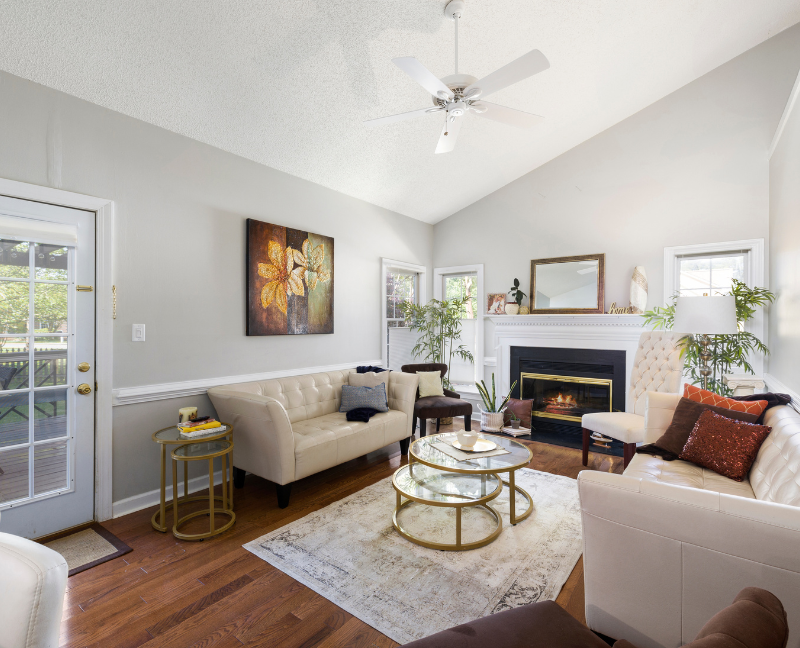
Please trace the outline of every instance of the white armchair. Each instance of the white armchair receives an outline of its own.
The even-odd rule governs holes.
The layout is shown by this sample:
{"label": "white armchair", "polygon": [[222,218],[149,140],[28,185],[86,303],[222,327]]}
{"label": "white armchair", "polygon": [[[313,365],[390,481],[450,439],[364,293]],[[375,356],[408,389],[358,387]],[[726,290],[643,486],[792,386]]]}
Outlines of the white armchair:
{"label": "white armchair", "polygon": [[0,647],[5,648],[57,648],[59,644],[60,625],[68,575],[67,563],[60,554],[40,544],[12,534],[0,533]]}
{"label": "white armchair", "polygon": [[587,467],[591,433],[595,432],[619,441],[623,442],[624,464],[626,468],[635,452],[636,446],[644,441],[646,393],[651,391],[670,393],[677,393],[681,387],[684,362],[681,350],[676,344],[683,334],[671,332],[653,332],[642,333],[631,373],[631,380],[627,394],[625,412],[608,412],[588,414],[582,417],[583,437],[583,465]]}

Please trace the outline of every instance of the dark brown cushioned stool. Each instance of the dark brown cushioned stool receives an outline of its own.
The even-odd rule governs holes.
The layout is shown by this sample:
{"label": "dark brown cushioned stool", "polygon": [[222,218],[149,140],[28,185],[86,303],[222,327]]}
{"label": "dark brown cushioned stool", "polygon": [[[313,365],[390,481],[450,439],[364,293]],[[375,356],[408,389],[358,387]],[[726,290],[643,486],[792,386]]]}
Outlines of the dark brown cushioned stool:
{"label": "dark brown cushioned stool", "polygon": [[[468,402],[462,401],[457,393],[443,388],[444,396],[432,396],[420,398],[418,389],[415,404],[412,431],[416,430],[418,418],[420,422],[420,437],[426,436],[427,430],[426,425],[427,419],[437,419],[436,430],[440,430],[440,419],[460,416],[464,416],[464,422],[465,430],[471,430],[472,405]],[[439,370],[442,378],[446,375],[448,368],[446,364],[432,363],[402,365],[401,372],[415,374],[419,371],[428,372]]]}
{"label": "dark brown cushioned stool", "polygon": [[[608,648],[606,643],[552,601],[547,601],[527,605],[490,615],[407,644],[406,648]],[[735,598],[733,604],[718,613],[707,622],[692,642],[685,644],[683,648],[785,648],[788,641],[788,626],[784,609],[780,601],[767,590],[751,587],[742,590]],[[634,644],[621,639],[614,644],[615,648],[637,648]]]}

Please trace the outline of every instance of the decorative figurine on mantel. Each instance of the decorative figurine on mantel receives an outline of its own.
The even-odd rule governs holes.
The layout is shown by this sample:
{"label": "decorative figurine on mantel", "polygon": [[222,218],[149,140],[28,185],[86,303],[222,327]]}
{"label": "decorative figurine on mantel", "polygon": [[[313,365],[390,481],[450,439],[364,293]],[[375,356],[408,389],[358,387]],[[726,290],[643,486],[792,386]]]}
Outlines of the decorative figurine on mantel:
{"label": "decorative figurine on mantel", "polygon": [[526,295],[525,293],[521,291],[519,281],[516,277],[514,280],[514,284],[511,288],[508,293],[514,298],[515,302],[505,304],[505,312],[509,315],[516,315],[520,313],[520,308],[523,300]]}

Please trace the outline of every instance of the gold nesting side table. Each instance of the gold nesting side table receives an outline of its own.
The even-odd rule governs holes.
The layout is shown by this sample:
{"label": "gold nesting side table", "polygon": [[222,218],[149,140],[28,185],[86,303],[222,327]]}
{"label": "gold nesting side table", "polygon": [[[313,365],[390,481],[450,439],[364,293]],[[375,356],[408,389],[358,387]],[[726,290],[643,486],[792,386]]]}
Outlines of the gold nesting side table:
{"label": "gold nesting side table", "polygon": [[[232,509],[232,461],[233,441],[217,440],[181,445],[171,452],[172,463],[173,483],[177,483],[177,462],[184,462],[184,467],[191,461],[208,461],[209,479],[209,493],[208,498],[209,508],[193,512],[180,518],[179,513],[179,499],[177,495],[177,488],[173,489],[173,537],[184,540],[203,540],[223,533],[235,523],[235,514]],[[194,518],[207,515],[209,519],[209,532],[188,534],[178,531],[181,525]],[[222,487],[222,507],[217,509],[214,502],[220,498],[214,496],[214,460],[217,456],[221,459]],[[222,526],[216,528],[215,517],[217,513],[229,516],[229,521]]]}
{"label": "gold nesting side table", "polygon": [[[225,429],[217,433],[194,439],[182,438],[176,425],[164,428],[153,433],[152,438],[160,447],[161,471],[160,504],[159,509],[152,515],[151,524],[154,529],[160,532],[165,533],[170,530],[166,520],[166,512],[173,507],[173,502],[166,502],[167,445],[181,446],[191,444],[202,443],[224,439],[233,442],[233,425],[222,423]],[[179,500],[179,505],[194,501],[204,501],[208,498],[204,496],[189,497],[188,488],[188,462],[184,462],[183,479],[184,483],[183,496]],[[178,491],[178,481],[173,477],[173,500]],[[228,507],[233,510],[233,489],[228,489],[230,501]],[[223,507],[225,506],[221,496],[215,498]]]}

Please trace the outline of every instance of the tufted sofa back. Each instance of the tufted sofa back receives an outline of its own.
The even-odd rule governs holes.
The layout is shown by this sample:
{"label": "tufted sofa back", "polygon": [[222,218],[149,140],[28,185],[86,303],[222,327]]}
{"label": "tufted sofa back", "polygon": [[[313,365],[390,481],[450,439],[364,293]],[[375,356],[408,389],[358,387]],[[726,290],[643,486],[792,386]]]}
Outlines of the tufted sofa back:
{"label": "tufted sofa back", "polygon": [[684,362],[678,343],[683,334],[672,332],[652,331],[642,333],[640,339],[631,374],[631,382],[627,397],[627,412],[644,416],[646,407],[646,392],[651,391],[670,393],[678,393],[681,387]]}
{"label": "tufted sofa back", "polygon": [[778,406],[768,410],[765,415],[764,424],[772,427],[772,431],[763,444],[751,469],[749,477],[751,486],[757,499],[789,505],[800,506],[800,414],[790,406]]}
{"label": "tufted sofa back", "polygon": [[250,393],[273,398],[282,404],[287,413],[291,424],[336,412],[340,408],[342,385],[348,383],[348,376],[354,369],[335,371],[228,385],[215,389]]}

